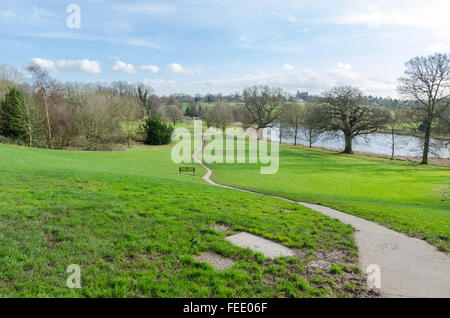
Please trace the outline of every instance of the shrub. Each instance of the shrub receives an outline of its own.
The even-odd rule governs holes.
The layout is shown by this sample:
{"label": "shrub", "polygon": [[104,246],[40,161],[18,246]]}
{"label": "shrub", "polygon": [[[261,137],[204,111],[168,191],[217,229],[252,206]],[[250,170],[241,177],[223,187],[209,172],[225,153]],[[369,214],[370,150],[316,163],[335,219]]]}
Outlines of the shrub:
{"label": "shrub", "polygon": [[174,129],[173,127],[165,123],[157,117],[151,117],[146,120],[142,127],[145,132],[146,136],[144,143],[148,145],[165,145],[171,143],[171,136]]}
{"label": "shrub", "polygon": [[131,138],[136,142],[144,143],[146,139],[147,136],[145,130],[144,132],[143,126],[144,125],[140,124],[138,126],[132,129],[131,134]]}

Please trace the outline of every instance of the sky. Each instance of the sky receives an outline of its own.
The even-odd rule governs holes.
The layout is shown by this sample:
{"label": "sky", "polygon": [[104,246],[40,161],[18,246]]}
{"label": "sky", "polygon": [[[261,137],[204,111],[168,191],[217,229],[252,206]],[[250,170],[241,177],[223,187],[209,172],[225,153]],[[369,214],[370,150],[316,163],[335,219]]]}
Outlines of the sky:
{"label": "sky", "polygon": [[62,81],[81,82],[109,82],[119,80],[144,83],[152,86],[158,95],[177,93],[197,94],[241,92],[243,88],[254,85],[270,85],[294,93],[298,90],[318,94],[337,85],[351,85],[359,87],[365,94],[387,97],[399,97],[396,91],[397,79],[404,73],[404,63],[412,57],[450,51],[450,0],[394,0],[355,1],[351,0],[332,1],[274,0],[176,0],[170,1],[66,0],[0,0],[0,63],[22,68],[33,62],[49,71],[52,77]]}

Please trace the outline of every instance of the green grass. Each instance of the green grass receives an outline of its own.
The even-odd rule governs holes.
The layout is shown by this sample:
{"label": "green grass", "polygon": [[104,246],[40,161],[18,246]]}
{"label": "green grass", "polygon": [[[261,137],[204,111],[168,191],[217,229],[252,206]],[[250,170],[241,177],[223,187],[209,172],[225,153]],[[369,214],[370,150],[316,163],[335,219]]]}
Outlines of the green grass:
{"label": "green grass", "polygon": [[323,150],[310,150],[306,148],[283,145],[280,148],[280,168],[278,173],[273,175],[261,175],[259,165],[243,164],[214,164],[212,177],[216,182],[301,201],[320,204],[338,209],[342,211],[375,221],[392,229],[406,233],[411,236],[422,238],[446,251],[450,251],[450,170],[446,167],[432,166],[426,167],[408,162],[393,161],[375,157],[353,155],[349,156]]}
{"label": "green grass", "polygon": [[[346,287],[350,278],[326,272],[314,272],[305,266],[317,250],[334,251],[355,259],[357,251],[353,241],[353,228],[300,206],[277,200],[209,186],[201,178],[178,174],[177,166],[170,161],[170,147],[138,147],[125,152],[94,152],[46,150],[0,145],[0,297],[291,297],[352,296]],[[307,257],[280,258],[272,261],[247,249],[238,248],[225,240],[225,234],[208,228],[215,223],[229,224],[235,231],[246,231],[274,240],[303,252]],[[193,256],[207,250],[232,258],[236,263],[230,270],[216,271],[209,265],[195,261]],[[82,289],[70,289],[66,287],[67,267],[71,264],[78,264],[81,268]],[[360,274],[354,271],[352,281]],[[200,175],[204,172],[201,167],[197,167]]]}

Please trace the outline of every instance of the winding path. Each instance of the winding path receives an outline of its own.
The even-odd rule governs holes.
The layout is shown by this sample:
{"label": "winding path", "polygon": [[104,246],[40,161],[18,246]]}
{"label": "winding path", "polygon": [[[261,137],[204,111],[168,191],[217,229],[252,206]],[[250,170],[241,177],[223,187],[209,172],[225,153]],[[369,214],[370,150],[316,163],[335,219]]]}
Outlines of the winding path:
{"label": "winding path", "polygon": [[214,186],[278,199],[292,203],[299,204],[350,225],[355,229],[355,240],[359,250],[359,261],[362,271],[372,264],[379,264],[381,271],[381,297],[427,297],[450,298],[450,257],[425,241],[407,236],[403,234],[386,228],[378,224],[323,206],[290,200],[285,198],[263,194],[220,184],[211,180],[212,171],[195,156],[203,149],[199,148],[194,152],[193,157],[196,162],[205,168],[207,172],[203,177],[205,181]]}

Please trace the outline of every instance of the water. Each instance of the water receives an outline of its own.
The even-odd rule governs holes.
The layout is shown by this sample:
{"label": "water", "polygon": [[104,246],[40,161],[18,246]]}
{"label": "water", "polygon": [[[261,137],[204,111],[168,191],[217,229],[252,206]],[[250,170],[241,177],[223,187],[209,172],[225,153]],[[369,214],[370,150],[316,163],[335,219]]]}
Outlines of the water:
{"label": "water", "polygon": [[[380,133],[373,133],[366,136],[367,137],[361,136],[356,137],[353,142],[353,150],[355,151],[386,155],[391,155],[392,147],[392,137],[390,134]],[[422,157],[423,142],[423,138],[411,136],[395,135],[395,156],[414,157]],[[344,138],[342,134],[335,138],[331,138],[329,134],[326,133],[321,136],[317,142],[313,143],[313,146],[325,147],[339,150],[343,150],[345,146]],[[433,139],[431,140],[432,150],[428,156],[432,158],[450,158],[450,146],[449,142]],[[279,136],[277,128],[273,128],[274,135],[272,139],[275,141],[279,141]],[[298,138],[297,143],[308,146],[310,144],[305,140]],[[294,143],[294,138],[283,138],[282,142]],[[299,137],[303,134],[299,133]]]}

